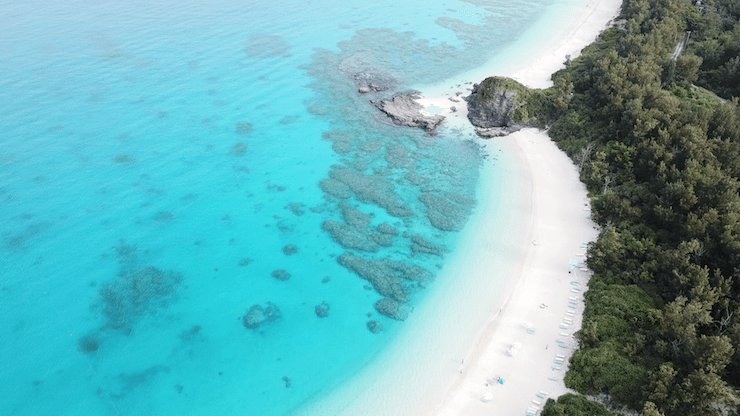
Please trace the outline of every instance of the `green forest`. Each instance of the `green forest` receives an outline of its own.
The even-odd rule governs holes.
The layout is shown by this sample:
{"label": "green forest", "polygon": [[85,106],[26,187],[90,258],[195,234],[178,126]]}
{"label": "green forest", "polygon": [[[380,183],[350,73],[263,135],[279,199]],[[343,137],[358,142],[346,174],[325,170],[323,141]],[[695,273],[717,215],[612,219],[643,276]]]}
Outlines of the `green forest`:
{"label": "green forest", "polygon": [[[588,289],[582,329],[576,335],[580,346],[571,359],[564,383],[584,395],[566,395],[546,403],[543,416],[578,415],[608,415],[621,406],[649,416],[738,415],[740,372],[740,105],[740,0],[704,0],[699,4],[684,0],[625,0],[619,18],[573,61],[566,61],[566,68],[553,75],[554,87],[537,93],[544,99],[537,107],[537,120],[548,127],[550,136],[575,162],[592,199],[592,217],[601,230],[597,241],[589,245],[587,263],[593,274]],[[586,398],[605,394],[611,404],[611,410]],[[673,56],[677,45],[689,39],[679,57]]]}

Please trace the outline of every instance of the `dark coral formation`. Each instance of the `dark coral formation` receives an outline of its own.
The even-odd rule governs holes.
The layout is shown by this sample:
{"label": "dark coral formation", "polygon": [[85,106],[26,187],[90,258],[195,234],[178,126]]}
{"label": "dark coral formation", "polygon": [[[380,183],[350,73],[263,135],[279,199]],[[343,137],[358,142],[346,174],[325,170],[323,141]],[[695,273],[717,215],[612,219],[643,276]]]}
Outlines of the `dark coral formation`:
{"label": "dark coral formation", "polygon": [[248,149],[248,147],[245,143],[238,142],[233,146],[229,152],[229,154],[236,156],[241,156],[245,155]]}
{"label": "dark coral formation", "polygon": [[193,325],[190,329],[182,331],[178,337],[183,342],[190,342],[196,339],[200,333],[202,328],[198,325]]}
{"label": "dark coral formation", "polygon": [[330,234],[333,240],[344,248],[368,252],[376,252],[380,249],[377,244],[369,240],[365,234],[353,227],[334,221],[329,220],[324,222],[322,225],[322,229]]}
{"label": "dark coral formation", "polygon": [[443,249],[425,240],[419,236],[412,236],[411,238],[412,244],[411,248],[412,252],[417,253],[424,253],[439,256],[443,256]]}
{"label": "dark coral formation", "polygon": [[295,254],[299,252],[299,248],[297,246],[293,245],[287,245],[282,249],[283,253],[287,256],[290,256]]}
{"label": "dark coral formation", "polygon": [[291,275],[287,271],[282,269],[279,269],[272,272],[271,275],[274,278],[281,281],[286,281],[290,279]]}
{"label": "dark coral formation", "polygon": [[286,376],[282,377],[283,382],[284,381],[286,389],[292,387],[292,383],[293,383],[292,379],[289,377]]}
{"label": "dark coral formation", "polygon": [[236,133],[241,136],[245,136],[251,134],[253,130],[254,127],[253,127],[252,123],[240,121],[241,122],[237,122],[236,127]]}
{"label": "dark coral formation", "polygon": [[247,55],[254,58],[273,58],[290,56],[290,45],[279,35],[254,34],[250,37],[245,49]]}
{"label": "dark coral formation", "polygon": [[157,376],[161,373],[169,373],[170,369],[169,367],[162,365],[154,365],[144,370],[130,373],[120,373],[118,376],[118,380],[121,385],[122,390],[120,396],[124,396],[136,388],[141,387]]}
{"label": "dark coral formation", "polygon": [[328,276],[324,276],[326,277],[322,278],[321,283],[329,283],[331,280],[332,279]]}
{"label": "dark coral formation", "polygon": [[461,230],[473,206],[473,201],[458,194],[452,193],[447,193],[443,196],[437,194],[425,193],[418,198],[427,207],[427,217],[432,225],[436,228],[445,231],[457,231]]}
{"label": "dark coral formation", "polygon": [[338,166],[334,166],[332,170],[329,174],[330,178],[343,183],[351,190],[357,200],[361,202],[376,205],[384,209],[389,215],[400,218],[411,217],[415,214],[408,205],[404,204],[399,196],[395,191],[394,185],[389,181],[381,176],[375,175],[365,175],[350,169]]}
{"label": "dark coral formation", "polygon": [[372,234],[369,238],[374,242],[380,246],[387,247],[389,247],[393,245],[393,235],[385,234],[377,233],[379,234]]}
{"label": "dark coral formation", "polygon": [[242,318],[242,322],[245,327],[249,329],[257,329],[262,325],[274,322],[281,318],[281,313],[278,307],[274,303],[268,302],[265,308],[258,304],[253,305]]}
{"label": "dark coral formation", "polygon": [[91,354],[99,350],[100,344],[100,340],[96,335],[92,334],[88,334],[81,337],[78,341],[78,350],[84,354]]}
{"label": "dark coral formation", "polygon": [[336,198],[341,199],[349,199],[352,195],[352,191],[349,186],[342,182],[338,180],[330,178],[322,180],[319,185],[322,190],[327,194]]}
{"label": "dark coral formation", "polygon": [[[404,263],[388,259],[378,260],[367,260],[348,253],[337,258],[338,263],[370,283],[375,291],[381,295],[400,304],[409,301],[408,288],[425,288],[433,278],[432,273],[417,265],[409,267]],[[400,320],[404,319],[409,309],[399,306],[392,308],[386,303],[381,304],[385,311],[377,310],[382,313]]]}
{"label": "dark coral formation", "polygon": [[386,223],[380,223],[376,228],[376,230],[380,233],[389,235],[394,236],[398,236],[399,234],[399,230],[394,227]]}
{"label": "dark coral formation", "polygon": [[239,260],[238,265],[240,267],[245,267],[252,263],[252,259],[250,258],[243,258]]}
{"label": "dark coral formation", "polygon": [[290,211],[295,215],[297,216],[301,216],[305,214],[305,204],[298,202],[292,202],[287,206],[284,208]]}
{"label": "dark coral formation", "polygon": [[368,330],[374,334],[378,334],[378,333],[382,332],[383,328],[382,324],[379,321],[375,320],[371,320],[366,323]]}
{"label": "dark coral formation", "polygon": [[393,319],[402,321],[406,319],[411,312],[411,307],[398,301],[394,299],[384,298],[376,302],[375,307],[376,310],[383,315]]}
{"label": "dark coral formation", "polygon": [[323,301],[322,302],[321,304],[316,306],[315,309],[315,313],[319,318],[323,318],[328,317],[329,313],[330,306],[327,302]]}
{"label": "dark coral formation", "polygon": [[171,212],[167,211],[159,211],[153,216],[152,217],[153,220],[162,223],[166,223],[173,220],[175,218],[175,214]]}
{"label": "dark coral formation", "polygon": [[343,218],[347,224],[359,230],[364,231],[368,228],[371,222],[374,217],[374,214],[366,214],[362,212],[357,209],[353,208],[346,204],[341,204],[340,206]]}
{"label": "dark coral formation", "polygon": [[166,307],[175,297],[177,288],[182,284],[183,277],[180,273],[161,270],[153,266],[139,266],[136,246],[122,243],[115,248],[121,269],[114,281],[104,284],[99,293],[102,305],[102,311],[107,320],[107,322],[102,329],[110,329],[130,334],[134,326],[142,316],[148,313],[155,313],[160,309]]}

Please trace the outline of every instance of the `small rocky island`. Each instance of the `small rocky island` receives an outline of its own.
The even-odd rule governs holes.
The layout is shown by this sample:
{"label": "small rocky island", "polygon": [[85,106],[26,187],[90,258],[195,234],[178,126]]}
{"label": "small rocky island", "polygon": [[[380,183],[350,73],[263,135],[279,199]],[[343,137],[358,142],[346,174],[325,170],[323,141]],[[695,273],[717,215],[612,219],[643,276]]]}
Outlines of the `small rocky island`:
{"label": "small rocky island", "polygon": [[432,132],[438,128],[444,121],[445,117],[441,115],[432,115],[423,113],[424,106],[415,101],[421,98],[420,92],[414,90],[395,94],[389,99],[383,99],[371,102],[376,108],[387,115],[395,125],[405,126],[423,129],[428,132]]}
{"label": "small rocky island", "polygon": [[541,90],[531,90],[513,79],[498,77],[490,77],[478,84],[474,84],[471,94],[463,99],[467,100],[468,110],[468,119],[474,125],[478,135],[485,138],[504,136],[527,127],[542,127],[535,116],[541,106],[543,95]]}

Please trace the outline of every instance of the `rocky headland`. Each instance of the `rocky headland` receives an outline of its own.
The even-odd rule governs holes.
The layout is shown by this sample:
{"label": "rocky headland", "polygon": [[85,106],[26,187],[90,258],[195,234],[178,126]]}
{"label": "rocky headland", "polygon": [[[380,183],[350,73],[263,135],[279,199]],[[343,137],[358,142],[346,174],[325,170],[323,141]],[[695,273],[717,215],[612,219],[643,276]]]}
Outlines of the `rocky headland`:
{"label": "rocky headland", "polygon": [[531,90],[513,79],[500,77],[490,77],[478,84],[474,84],[471,94],[465,98],[468,108],[468,120],[474,125],[478,135],[485,138],[504,136],[527,127],[539,127],[537,119],[534,115],[540,106],[541,94],[539,90]]}

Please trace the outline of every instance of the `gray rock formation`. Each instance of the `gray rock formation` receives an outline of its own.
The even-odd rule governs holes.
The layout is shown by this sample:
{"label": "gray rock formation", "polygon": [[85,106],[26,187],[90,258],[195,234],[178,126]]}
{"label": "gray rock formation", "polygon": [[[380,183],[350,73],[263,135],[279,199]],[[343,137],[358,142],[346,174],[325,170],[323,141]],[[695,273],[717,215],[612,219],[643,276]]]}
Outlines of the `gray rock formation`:
{"label": "gray rock formation", "polygon": [[420,96],[418,92],[413,91],[409,92],[396,94],[390,99],[384,99],[377,101],[370,101],[373,105],[388,116],[392,121],[396,125],[420,128],[430,132],[438,128],[444,122],[445,117],[441,115],[427,115],[420,112],[425,108],[416,101]]}
{"label": "gray rock formation", "polygon": [[[478,134],[483,137],[492,137],[503,136],[519,130],[525,127],[533,127],[533,124],[521,122],[515,113],[523,106],[522,99],[518,96],[523,93],[512,88],[507,88],[508,84],[519,84],[514,81],[493,77],[485,80],[479,84],[474,84],[471,94],[464,98],[468,104],[468,119],[475,127]],[[521,86],[520,90],[526,88]]]}
{"label": "gray rock formation", "polygon": [[258,304],[253,305],[242,318],[243,325],[249,329],[258,329],[261,325],[273,322],[281,318],[281,314],[277,306],[267,301],[267,307],[265,308]]}

